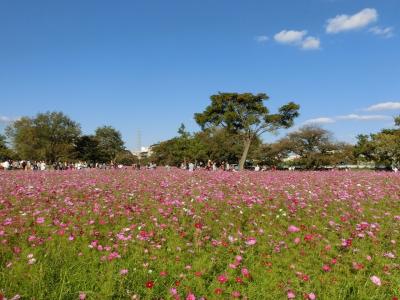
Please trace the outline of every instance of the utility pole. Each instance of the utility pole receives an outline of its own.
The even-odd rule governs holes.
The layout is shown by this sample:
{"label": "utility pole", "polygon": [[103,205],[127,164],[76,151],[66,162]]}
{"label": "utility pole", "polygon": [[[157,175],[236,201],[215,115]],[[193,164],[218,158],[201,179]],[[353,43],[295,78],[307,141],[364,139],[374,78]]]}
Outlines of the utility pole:
{"label": "utility pole", "polygon": [[141,146],[142,148],[141,141],[141,132],[139,128],[137,131],[136,144],[136,148],[137,152],[139,152],[140,154],[141,150]]}

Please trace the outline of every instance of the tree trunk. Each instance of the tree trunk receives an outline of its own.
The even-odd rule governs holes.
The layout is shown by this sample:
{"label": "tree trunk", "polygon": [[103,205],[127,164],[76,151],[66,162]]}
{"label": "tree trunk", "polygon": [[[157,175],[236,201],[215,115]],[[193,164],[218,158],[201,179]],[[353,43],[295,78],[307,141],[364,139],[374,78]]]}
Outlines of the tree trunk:
{"label": "tree trunk", "polygon": [[251,142],[251,138],[246,138],[244,142],[244,149],[241,158],[239,162],[239,170],[243,170],[244,169],[244,165],[247,157]]}

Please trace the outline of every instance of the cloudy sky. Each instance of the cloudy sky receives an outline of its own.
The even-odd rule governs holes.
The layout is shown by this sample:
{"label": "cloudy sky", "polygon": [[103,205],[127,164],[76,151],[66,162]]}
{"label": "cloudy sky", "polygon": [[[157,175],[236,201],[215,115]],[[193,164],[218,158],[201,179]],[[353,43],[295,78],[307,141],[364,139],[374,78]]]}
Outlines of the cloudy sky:
{"label": "cloudy sky", "polygon": [[[273,111],[289,100],[301,104],[301,115],[296,122],[296,128],[304,124],[320,124],[334,132],[338,140],[353,141],[356,134],[376,131],[393,125],[393,116],[400,114],[400,0],[331,0],[231,1],[225,0],[183,1],[96,1],[39,1],[0,1],[0,131],[8,124],[19,117],[49,110],[61,110],[80,123],[85,133],[91,133],[99,125],[109,124],[119,129],[130,148],[135,148],[137,131],[141,131],[143,146],[174,136],[182,121],[193,131],[198,129],[193,119],[193,113],[201,111],[209,102],[209,96],[219,91],[240,92],[266,92],[270,97],[268,104]],[[278,137],[265,135],[264,140],[271,141]]]}

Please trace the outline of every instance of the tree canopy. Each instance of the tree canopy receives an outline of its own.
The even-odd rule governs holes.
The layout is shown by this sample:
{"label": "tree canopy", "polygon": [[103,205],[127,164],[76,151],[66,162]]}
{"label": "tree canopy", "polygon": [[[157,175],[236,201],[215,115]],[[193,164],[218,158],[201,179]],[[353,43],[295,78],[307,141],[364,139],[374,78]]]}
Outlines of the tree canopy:
{"label": "tree canopy", "polygon": [[295,154],[300,158],[294,160],[294,163],[308,169],[313,168],[319,168],[325,166],[334,166],[340,164],[345,164],[353,162],[354,158],[352,154],[352,146],[344,143],[334,142],[332,133],[322,127],[315,125],[306,125],[295,131],[290,133],[284,138],[280,140],[277,144],[281,144],[281,148]]}
{"label": "tree canopy", "polygon": [[13,147],[20,156],[26,159],[39,160],[44,160],[52,162],[67,158],[69,157],[74,149],[74,145],[78,138],[81,132],[80,125],[72,120],[61,112],[38,113],[34,118],[24,117],[12,123],[6,128],[6,132],[12,143]]}
{"label": "tree canopy", "polygon": [[268,109],[264,104],[264,101],[270,98],[264,93],[260,93],[255,95],[250,93],[219,93],[210,97],[212,103],[201,113],[196,113],[194,117],[203,130],[213,127],[221,127],[226,129],[230,132],[234,132],[240,135],[244,143],[243,150],[239,164],[239,169],[243,169],[251,143],[255,138],[266,132],[273,132],[280,128],[288,128],[293,125],[293,121],[298,115],[299,105],[291,102],[279,108],[278,113],[271,114]]}
{"label": "tree canopy", "polygon": [[[394,118],[395,128],[383,129],[380,132],[357,136],[357,142],[355,146],[335,141],[331,132],[313,124],[304,126],[273,143],[262,143],[261,134],[292,126],[294,118],[298,116],[299,106],[293,102],[283,105],[276,114],[270,112],[263,102],[269,98],[266,94],[234,93],[221,93],[211,96],[211,102],[202,113],[195,113],[195,120],[201,127],[201,131],[189,133],[183,123],[179,128],[177,136],[152,146],[152,157],[145,159],[159,164],[179,166],[183,162],[194,162],[206,164],[208,160],[218,163],[226,162],[232,164],[238,163],[242,170],[245,163],[285,167],[294,165],[309,169],[363,162],[375,163],[376,166],[389,168],[400,167],[400,115]],[[85,161],[91,163],[105,163],[130,164],[138,162],[138,158],[125,148],[121,133],[111,126],[98,127],[93,135],[81,135],[80,125],[61,112],[40,113],[33,117],[23,117],[6,127],[6,136],[0,134],[0,160],[19,159],[53,162],[60,161]],[[142,157],[141,163],[145,163]]]}
{"label": "tree canopy", "polygon": [[8,160],[8,159],[12,158],[14,154],[13,154],[12,150],[8,148],[6,138],[7,137],[1,134],[0,135],[0,161]]}
{"label": "tree canopy", "polygon": [[363,160],[369,161],[373,161],[378,164],[387,168],[394,167],[400,167],[400,129],[384,129],[377,133],[373,133],[369,135],[360,135],[357,137],[358,141],[354,148],[354,152],[357,158]]}
{"label": "tree canopy", "polygon": [[99,144],[95,136],[91,135],[84,135],[79,137],[76,143],[75,148],[75,158],[79,160],[93,163],[98,162],[100,162],[101,158],[101,155],[98,146]]}

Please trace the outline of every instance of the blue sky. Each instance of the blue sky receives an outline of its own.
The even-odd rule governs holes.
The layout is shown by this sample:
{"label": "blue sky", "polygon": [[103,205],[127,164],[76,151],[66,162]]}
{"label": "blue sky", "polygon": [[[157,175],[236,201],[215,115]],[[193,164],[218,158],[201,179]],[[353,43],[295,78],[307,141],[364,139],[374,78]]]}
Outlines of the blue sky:
{"label": "blue sky", "polygon": [[[209,96],[219,91],[240,92],[266,92],[270,97],[267,103],[273,111],[289,100],[301,104],[301,115],[296,121],[296,127],[308,122],[317,122],[333,132],[339,140],[353,141],[356,134],[375,131],[393,125],[392,116],[400,114],[400,2],[396,0],[342,0],[220,1],[216,0],[148,1],[102,1],[98,0],[40,1],[0,1],[0,131],[10,120],[27,115],[32,116],[39,112],[60,110],[81,124],[84,133],[92,133],[98,125],[111,125],[120,130],[129,148],[135,148],[137,131],[141,129],[142,145],[148,145],[174,136],[181,122],[185,123],[190,131],[199,130],[193,119],[193,114],[203,110],[209,103]],[[278,137],[265,135],[264,140],[271,141]]]}

